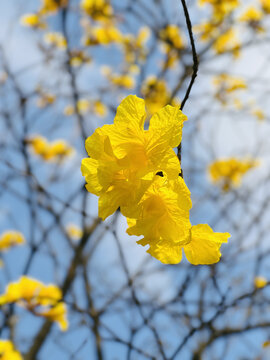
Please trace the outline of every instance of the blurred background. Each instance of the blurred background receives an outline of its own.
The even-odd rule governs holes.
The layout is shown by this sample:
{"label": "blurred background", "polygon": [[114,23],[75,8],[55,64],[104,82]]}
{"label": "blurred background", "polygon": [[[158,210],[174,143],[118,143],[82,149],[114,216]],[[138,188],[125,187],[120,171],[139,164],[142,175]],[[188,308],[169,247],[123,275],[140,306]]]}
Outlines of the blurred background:
{"label": "blurred background", "polygon": [[[97,127],[112,123],[119,103],[127,95],[134,94],[145,99],[148,117],[167,104],[179,105],[184,97],[192,74],[193,57],[181,0],[0,0],[0,239],[0,292],[4,294],[6,285],[26,275],[47,284],[54,283],[61,289],[68,311],[69,329],[64,332],[47,320],[13,304],[1,307],[0,322],[1,339],[10,339],[24,359],[110,359],[231,359],[270,359],[270,248],[268,231],[270,227],[270,151],[269,101],[270,85],[270,0],[210,0],[186,1],[192,24],[199,64],[198,76],[183,110],[189,120],[184,124],[182,146],[182,165],[184,179],[190,190],[193,204],[191,215],[192,224],[207,223],[216,231],[232,233],[228,243],[222,245],[220,262],[210,266],[193,266],[184,258],[179,265],[164,265],[146,253],[146,249],[136,243],[138,237],[126,235],[127,221],[118,211],[103,222],[98,219],[98,198],[86,191],[84,179],[81,174],[81,160],[87,156],[84,143]],[[25,243],[1,246],[6,232],[19,231],[24,237]]]}

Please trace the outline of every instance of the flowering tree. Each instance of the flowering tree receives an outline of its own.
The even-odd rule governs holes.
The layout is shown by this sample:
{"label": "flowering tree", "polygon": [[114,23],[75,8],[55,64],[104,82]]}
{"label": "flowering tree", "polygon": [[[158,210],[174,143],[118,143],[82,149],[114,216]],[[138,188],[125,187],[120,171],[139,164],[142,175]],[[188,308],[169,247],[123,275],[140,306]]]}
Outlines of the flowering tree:
{"label": "flowering tree", "polygon": [[268,244],[269,171],[268,160],[268,82],[270,1],[210,0],[189,1],[181,0],[44,0],[24,2],[16,0],[0,4],[0,12],[5,19],[0,38],[0,89],[1,169],[0,192],[2,208],[0,219],[1,289],[0,297],[1,317],[0,357],[13,360],[62,359],[265,359],[269,356],[270,333],[269,301]]}

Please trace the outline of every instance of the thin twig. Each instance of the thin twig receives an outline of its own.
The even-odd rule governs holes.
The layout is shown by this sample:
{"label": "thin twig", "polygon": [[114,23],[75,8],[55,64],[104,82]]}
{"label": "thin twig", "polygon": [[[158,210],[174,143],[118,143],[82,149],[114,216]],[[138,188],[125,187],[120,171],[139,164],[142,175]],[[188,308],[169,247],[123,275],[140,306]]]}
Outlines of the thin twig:
{"label": "thin twig", "polygon": [[190,42],[191,44],[193,61],[193,65],[192,67],[193,71],[189,85],[183,100],[181,103],[180,110],[184,110],[183,109],[191,91],[193,85],[198,72],[199,62],[196,50],[195,43],[192,30],[192,24],[189,15],[188,8],[187,8],[185,0],[181,0],[185,16],[187,28],[188,30]]}

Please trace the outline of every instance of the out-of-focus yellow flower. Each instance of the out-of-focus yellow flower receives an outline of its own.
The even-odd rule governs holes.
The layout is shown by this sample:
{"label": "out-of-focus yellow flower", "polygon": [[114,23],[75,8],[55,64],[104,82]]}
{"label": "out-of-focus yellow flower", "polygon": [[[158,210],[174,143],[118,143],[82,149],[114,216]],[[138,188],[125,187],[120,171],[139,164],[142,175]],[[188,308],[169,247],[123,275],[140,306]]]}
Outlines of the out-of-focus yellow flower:
{"label": "out-of-focus yellow flower", "polygon": [[185,44],[181,34],[180,31],[179,27],[175,25],[168,25],[160,31],[159,34],[160,39],[163,41],[162,46],[162,51],[164,51],[165,52],[167,56],[163,64],[163,69],[170,68],[174,67],[179,58],[180,53],[178,52],[181,50],[185,47]]}
{"label": "out-of-focus yellow flower", "polygon": [[64,109],[64,114],[67,116],[72,116],[74,113],[74,107],[71,105],[67,105]]}
{"label": "out-of-focus yellow flower", "polygon": [[0,340],[0,352],[1,360],[23,360],[22,356],[21,355],[15,348],[12,342],[8,340]]}
{"label": "out-of-focus yellow flower", "polygon": [[163,63],[163,69],[170,68],[174,68],[179,59],[179,52],[174,49],[172,49],[167,52],[167,57]]}
{"label": "out-of-focus yellow flower", "polygon": [[93,105],[94,109],[94,112],[98,115],[102,117],[106,116],[107,114],[107,108],[105,104],[98,100],[96,101],[95,101]]}
{"label": "out-of-focus yellow flower", "polygon": [[80,50],[72,50],[71,52],[70,63],[72,66],[77,67],[82,65],[83,64],[87,64],[91,63],[92,60],[90,56],[87,55],[84,51]]}
{"label": "out-of-focus yellow flower", "polygon": [[254,282],[254,286],[257,288],[264,288],[267,284],[267,279],[265,277],[261,276],[257,276],[256,278],[255,276]]}
{"label": "out-of-focus yellow flower", "polygon": [[129,89],[132,89],[135,85],[135,81],[133,77],[131,75],[127,74],[116,74],[112,73],[112,71],[108,66],[104,66],[101,70],[102,70],[102,74],[106,76],[109,81],[113,84],[117,86]]}
{"label": "out-of-focus yellow flower", "polygon": [[81,3],[81,9],[94,20],[101,21],[107,21],[111,19],[113,14],[113,9],[111,5],[110,4],[109,0],[82,0]]}
{"label": "out-of-focus yellow flower", "polygon": [[180,170],[180,163],[173,149],[181,142],[183,121],[187,118],[178,108],[168,105],[155,114],[150,121],[149,131],[144,130],[144,123],[146,116],[144,100],[131,95],[123,100],[118,108],[113,125],[105,125],[97,130],[86,141],[86,149],[90,157],[82,160],[82,173],[87,183],[86,187],[89,192],[99,196],[99,215],[103,220],[110,215],[120,207],[121,209],[137,202],[148,182],[152,180],[157,172],[164,171],[169,178],[178,177]]}
{"label": "out-of-focus yellow flower", "polygon": [[61,8],[66,6],[68,2],[68,0],[43,0],[42,2],[42,6],[39,12],[43,15],[50,15],[56,12]]}
{"label": "out-of-focus yellow flower", "polygon": [[265,31],[260,22],[262,19],[264,15],[262,11],[253,6],[251,6],[240,16],[239,20],[242,22],[246,23],[254,30],[258,32],[262,32]]}
{"label": "out-of-focus yellow flower", "polygon": [[62,331],[66,331],[67,330],[69,325],[66,314],[67,314],[67,308],[65,303],[61,302],[60,302],[54,306],[53,307],[43,311],[40,314],[40,316],[42,316],[50,320],[51,321],[58,323],[59,326]]}
{"label": "out-of-focus yellow flower", "polygon": [[66,231],[69,237],[74,240],[77,240],[81,238],[83,233],[81,228],[74,224],[68,224],[66,228]]}
{"label": "out-of-focus yellow flower", "polygon": [[264,342],[262,346],[264,348],[269,347],[270,345],[270,340],[268,340]]}
{"label": "out-of-focus yellow flower", "polygon": [[140,28],[137,37],[132,34],[128,34],[123,36],[122,41],[123,50],[125,55],[125,61],[130,64],[134,64],[136,61],[144,61],[146,57],[146,51],[145,46],[148,39],[150,35],[150,29],[145,26]]}
{"label": "out-of-focus yellow flower", "polygon": [[225,73],[223,73],[213,78],[213,84],[216,86],[217,90],[215,94],[215,96],[221,103],[225,105],[227,103],[229,94],[234,92],[238,90],[243,90],[247,88],[246,82],[243,78],[232,76]]}
{"label": "out-of-focus yellow flower", "polygon": [[21,233],[17,231],[9,230],[10,231],[6,231],[0,235],[0,251],[3,251],[9,249],[9,248],[17,245],[21,245],[25,243],[25,239],[22,233]]}
{"label": "out-of-focus yellow flower", "polygon": [[[77,108],[80,114],[84,114],[88,112],[94,112],[96,115],[101,116],[106,116],[107,112],[107,108],[105,104],[98,100],[97,101],[93,101],[86,99],[80,99],[77,103]],[[75,112],[74,107],[71,105],[67,105],[64,110],[64,114],[67,116],[72,116]]]}
{"label": "out-of-focus yellow flower", "polygon": [[90,101],[86,99],[79,99],[77,103],[77,107],[79,112],[82,114],[83,114],[89,111],[90,107]]}
{"label": "out-of-focus yellow flower", "polygon": [[270,14],[270,0],[259,0],[263,11],[267,14]]}
{"label": "out-of-focus yellow flower", "polygon": [[252,114],[255,116],[258,121],[264,121],[266,117],[265,113],[262,110],[258,108],[253,110],[252,109]]}
{"label": "out-of-focus yellow flower", "polygon": [[234,187],[240,186],[243,175],[247,173],[247,172],[260,164],[257,160],[242,160],[235,158],[230,158],[226,159],[217,160],[210,165],[208,169],[211,181],[215,184],[221,184],[223,191],[227,191]]}
{"label": "out-of-focus yellow flower", "polygon": [[114,85],[125,88],[130,89],[132,89],[135,85],[135,81],[133,77],[127,74],[111,74],[110,79],[110,80]]}
{"label": "out-of-focus yellow flower", "polygon": [[106,45],[117,42],[119,43],[121,42],[123,37],[121,33],[115,26],[110,23],[104,26],[99,26],[93,27],[91,24],[90,26],[86,28],[86,34],[84,38],[83,43],[85,46],[100,45]]}
{"label": "out-of-focus yellow flower", "polygon": [[233,103],[236,109],[238,110],[243,109],[243,105],[242,101],[237,98],[234,98],[233,101]]}
{"label": "out-of-focus yellow flower", "polygon": [[235,58],[239,57],[240,55],[241,44],[238,39],[235,30],[231,29],[230,29],[224,33],[219,36],[216,40],[213,45],[213,48],[217,54],[230,53],[232,53]]}
{"label": "out-of-focus yellow flower", "polygon": [[167,48],[174,48],[180,50],[184,48],[185,46],[179,27],[177,25],[169,24],[159,32],[160,39],[163,40]]}
{"label": "out-of-focus yellow flower", "polygon": [[46,29],[47,25],[41,18],[38,14],[27,14],[23,16],[22,16],[20,20],[20,23],[24,26],[36,28],[41,29]]}
{"label": "out-of-focus yellow flower", "polygon": [[16,303],[24,307],[36,315],[46,317],[53,321],[57,322],[59,326],[63,331],[67,329],[68,325],[66,317],[66,313],[67,313],[65,304],[61,302],[62,294],[61,290],[57,286],[50,284],[46,285],[35,279],[23,275],[17,282],[10,283],[7,285],[5,293],[0,296],[0,306],[11,303]]}
{"label": "out-of-focus yellow flower", "polygon": [[157,176],[140,200],[133,208],[129,208],[130,212],[137,216],[133,219],[128,219],[129,227],[126,232],[130,235],[144,236],[145,237],[137,242],[143,246],[150,245],[147,251],[149,253],[163,263],[168,264],[175,264],[180,262],[182,258],[182,249],[183,249],[189,262],[194,265],[212,264],[219,261],[221,254],[219,250],[222,243],[227,241],[230,234],[226,233],[214,233],[212,229],[206,224],[191,226],[189,219],[189,211],[191,207],[190,193],[181,177],[169,182],[166,178]]}
{"label": "out-of-focus yellow flower", "polygon": [[210,4],[212,7],[213,14],[212,15],[215,20],[219,21],[223,21],[225,17],[226,17],[240,5],[240,4],[239,0],[199,0],[199,5]]}
{"label": "out-of-focus yellow flower", "polygon": [[41,108],[43,108],[53,104],[55,101],[56,100],[56,96],[52,94],[48,93],[44,93],[42,91],[38,99],[37,100],[37,106]]}
{"label": "out-of-focus yellow flower", "polygon": [[143,96],[145,99],[147,110],[148,110],[150,114],[152,114],[156,112],[160,109],[167,104],[170,98],[170,94],[167,88],[166,83],[163,79],[157,79],[157,78],[153,76],[151,77],[150,77],[143,83],[141,91]]}
{"label": "out-of-focus yellow flower", "polygon": [[43,160],[48,161],[61,160],[68,156],[70,156],[74,151],[72,147],[65,142],[67,141],[60,139],[61,140],[56,140],[52,142],[48,142],[47,139],[39,135],[30,138],[26,140],[29,145],[30,145],[32,150],[34,154],[39,155]]}
{"label": "out-of-focus yellow flower", "polygon": [[67,42],[65,38],[61,33],[57,32],[49,32],[44,35],[44,39],[46,43],[53,46],[58,48],[63,49],[67,47]]}
{"label": "out-of-focus yellow flower", "polygon": [[193,28],[194,32],[198,33],[201,41],[208,41],[218,36],[218,24],[214,22],[205,22],[194,26]]}

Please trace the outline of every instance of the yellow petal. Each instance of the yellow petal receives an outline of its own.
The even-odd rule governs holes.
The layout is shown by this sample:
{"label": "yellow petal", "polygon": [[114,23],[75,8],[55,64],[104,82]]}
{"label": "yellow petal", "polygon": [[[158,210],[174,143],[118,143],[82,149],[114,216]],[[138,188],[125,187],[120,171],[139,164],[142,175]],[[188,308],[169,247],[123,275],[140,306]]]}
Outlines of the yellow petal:
{"label": "yellow petal", "polygon": [[94,159],[90,158],[86,158],[82,160],[81,166],[81,170],[82,174],[85,178],[86,182],[87,182],[86,187],[89,192],[95,194],[95,195],[99,195],[102,188],[101,184],[99,182],[97,171],[98,165],[98,161]]}
{"label": "yellow petal", "polygon": [[122,125],[126,128],[126,130],[135,134],[140,130],[143,130],[145,118],[146,118],[145,104],[144,100],[134,95],[129,95],[122,101],[118,107],[114,122],[115,124]]}
{"label": "yellow petal", "polygon": [[125,199],[126,194],[121,191],[121,189],[116,189],[112,188],[111,190],[107,192],[100,195],[98,204],[99,206],[98,212],[99,216],[102,220],[104,220],[109,216],[113,214],[119,207],[119,206]]}
{"label": "yellow petal", "polygon": [[182,137],[182,131],[183,123],[187,118],[178,107],[174,107],[169,105],[167,105],[154,114],[150,121],[149,131],[152,135],[154,142],[161,145],[168,145],[172,147],[176,147],[180,144]]}
{"label": "yellow petal", "polygon": [[191,264],[196,265],[208,265],[216,263],[220,260],[221,255],[220,248],[223,242],[227,242],[227,240],[231,235],[228,233],[216,233],[212,230],[210,226],[206,224],[200,224],[191,227],[191,239],[190,243],[184,246],[184,251],[187,259]]}
{"label": "yellow petal", "polygon": [[182,246],[177,244],[172,246],[173,245],[169,242],[163,242],[155,246],[151,246],[147,251],[148,253],[160,261],[165,264],[176,264],[181,262],[182,258]]}

